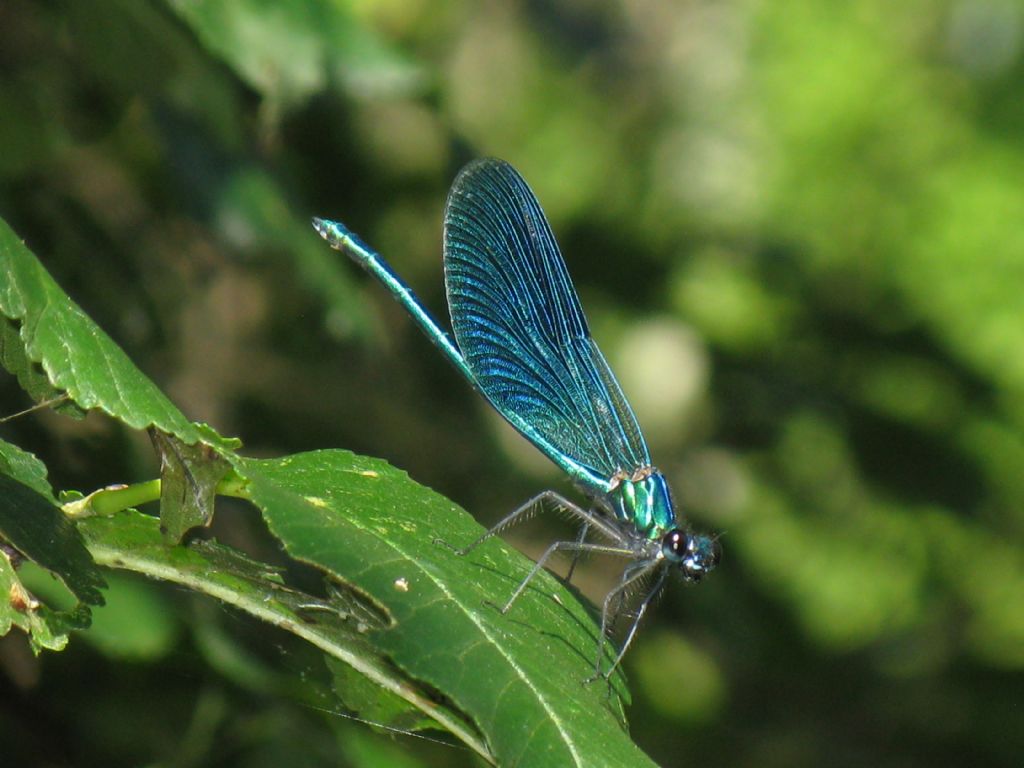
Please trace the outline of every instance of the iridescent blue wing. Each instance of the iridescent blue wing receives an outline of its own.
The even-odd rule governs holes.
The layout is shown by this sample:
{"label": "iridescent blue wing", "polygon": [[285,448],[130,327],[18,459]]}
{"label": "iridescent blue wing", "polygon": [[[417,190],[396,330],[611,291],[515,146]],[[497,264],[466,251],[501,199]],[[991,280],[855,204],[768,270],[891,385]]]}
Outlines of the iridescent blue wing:
{"label": "iridescent blue wing", "polygon": [[581,479],[575,465],[581,465],[606,481],[618,470],[630,471],[650,464],[649,454],[634,415],[608,365],[591,336],[576,293],[548,223],[533,192],[509,164],[488,158],[472,163],[459,174],[449,195],[445,214],[444,255],[446,288],[455,339],[480,390],[505,418],[565,470]]}

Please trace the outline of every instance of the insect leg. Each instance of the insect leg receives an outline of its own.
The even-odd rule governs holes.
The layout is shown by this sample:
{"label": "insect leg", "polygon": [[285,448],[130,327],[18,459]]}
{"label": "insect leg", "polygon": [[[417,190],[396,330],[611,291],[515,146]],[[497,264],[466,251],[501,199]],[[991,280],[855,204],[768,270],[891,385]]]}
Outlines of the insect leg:
{"label": "insect leg", "polygon": [[[662,568],[653,587],[649,591],[640,606],[625,640],[609,669],[605,673],[601,673],[601,663],[603,656],[603,641],[606,634],[617,620],[627,589],[644,578],[651,570],[659,565],[659,561],[643,561],[632,564],[625,569],[621,581],[605,598],[602,611],[602,631],[598,643],[594,674],[587,682],[593,681],[599,677],[609,678],[621,661],[632,642],[639,626],[640,622],[648,607],[663,586],[668,572],[666,568]],[[616,607],[612,612],[613,600]]]}
{"label": "insect leg", "polygon": [[588,526],[597,528],[613,541],[624,542],[622,534],[595,513],[584,509],[555,491],[547,490],[536,495],[517,508],[465,547],[457,548],[441,539],[435,539],[435,543],[445,546],[461,556],[467,554],[489,538],[519,521],[527,518],[538,509],[542,509],[545,502],[551,503],[580,519]]}
{"label": "insect leg", "polygon": [[608,554],[629,557],[633,557],[633,550],[626,548],[606,545],[583,543],[575,541],[563,541],[553,543],[535,563],[533,567],[513,593],[504,606],[500,609],[501,613],[506,613],[515,601],[523,592],[535,576],[539,573],[551,556],[560,551],[589,552],[603,554]]}
{"label": "insect leg", "polygon": [[[582,551],[577,549],[574,553],[567,573],[565,577],[565,583],[570,583],[576,567],[579,562]],[[585,521],[581,526],[576,542],[577,544],[581,545],[585,542],[590,526],[589,522]]]}
{"label": "insect leg", "polygon": [[654,585],[642,602],[627,636],[612,665],[604,675],[607,680],[619,665],[634,639],[641,621],[649,606],[660,592],[666,580],[668,569],[663,567]]}

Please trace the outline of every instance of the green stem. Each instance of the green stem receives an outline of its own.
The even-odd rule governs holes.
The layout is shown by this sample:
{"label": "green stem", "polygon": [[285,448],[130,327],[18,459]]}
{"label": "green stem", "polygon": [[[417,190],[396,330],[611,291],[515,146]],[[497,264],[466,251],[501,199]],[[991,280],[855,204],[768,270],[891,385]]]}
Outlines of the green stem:
{"label": "green stem", "polygon": [[239,475],[232,469],[228,473],[218,484],[215,492],[220,495],[242,499],[249,500],[247,481]]}
{"label": "green stem", "polygon": [[159,500],[161,487],[161,482],[158,478],[140,483],[117,488],[102,489],[86,498],[91,498],[90,506],[94,514],[105,516],[110,515],[128,508],[136,507],[146,503]]}
{"label": "green stem", "polygon": [[[82,518],[92,516],[109,516],[130,508],[136,508],[144,504],[160,500],[161,486],[160,478],[129,485],[113,486],[97,490],[82,498],[64,504],[63,509],[66,515],[73,518]],[[216,492],[220,495],[244,499],[248,499],[246,482],[232,470],[218,484]]]}

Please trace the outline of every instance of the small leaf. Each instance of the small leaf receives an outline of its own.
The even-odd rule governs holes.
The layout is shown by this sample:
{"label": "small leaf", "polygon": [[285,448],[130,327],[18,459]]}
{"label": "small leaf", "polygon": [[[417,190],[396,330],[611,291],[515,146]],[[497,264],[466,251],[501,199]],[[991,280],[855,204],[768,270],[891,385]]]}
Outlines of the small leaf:
{"label": "small leaf", "polygon": [[212,518],[217,485],[231,469],[230,464],[204,443],[189,445],[158,430],[150,430],[151,438],[161,458],[161,499],[160,510],[161,528],[168,543],[178,543],[191,528],[208,524]]}
{"label": "small leaf", "polygon": [[[101,573],[89,554],[77,529],[55,504],[44,476],[40,485],[38,460],[27,461],[28,453],[17,456],[11,445],[3,444],[3,458],[9,467],[32,482],[33,488],[5,474],[0,474],[0,540],[6,542],[0,552],[0,635],[6,634],[12,625],[20,627],[28,634],[34,649],[62,650],[67,642],[67,633],[72,629],[87,627],[90,621],[89,605],[102,605],[103,596],[100,590],[106,586]],[[14,554],[23,556],[60,577],[65,585],[81,602],[66,611],[53,610],[39,601],[19,580],[13,566]]]}
{"label": "small leaf", "polygon": [[[0,312],[8,321],[2,329],[2,361],[36,400],[45,399],[53,394],[66,393],[82,410],[98,409],[136,429],[155,427],[192,445],[199,440],[198,431],[156,386],[134,365],[120,348],[69,298],[5,222],[0,218]],[[36,371],[41,371],[51,388],[43,387]],[[24,357],[17,356],[19,343]]]}
{"label": "small leaf", "polygon": [[51,621],[52,615],[42,611],[39,602],[21,583],[7,553],[0,550],[0,637],[5,636],[13,626],[18,627],[27,634],[35,649],[61,650],[68,644],[67,628],[59,621]]}
{"label": "small leaf", "polygon": [[85,546],[77,528],[61,511],[50,498],[42,496],[38,492],[6,475],[0,475],[0,535],[27,558],[58,575],[69,589],[85,604],[103,604],[101,589],[105,586],[105,581]]}
{"label": "small leaf", "polygon": [[47,468],[37,457],[10,443],[0,440],[0,473],[19,481],[45,497],[53,499],[53,491],[47,479]]}
{"label": "small leaf", "polygon": [[214,428],[207,424],[202,422],[194,422],[193,424],[203,442],[218,450],[221,454],[225,453],[236,452],[241,449],[243,445],[242,440],[236,437],[225,437],[219,434]]}
{"label": "small leaf", "polygon": [[[0,324],[0,363],[6,370],[15,375],[20,386],[37,403],[58,400],[67,393],[54,387],[40,366],[28,359],[19,331],[19,323],[5,318]],[[69,399],[54,406],[54,410],[75,418],[84,418],[85,412]]]}

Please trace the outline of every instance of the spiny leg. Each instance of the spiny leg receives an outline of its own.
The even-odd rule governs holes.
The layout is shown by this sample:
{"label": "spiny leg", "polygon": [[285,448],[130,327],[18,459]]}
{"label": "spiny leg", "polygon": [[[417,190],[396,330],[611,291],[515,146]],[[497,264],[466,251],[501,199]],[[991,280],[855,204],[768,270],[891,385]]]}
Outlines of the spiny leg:
{"label": "spiny leg", "polygon": [[[565,582],[569,584],[582,554],[582,550],[576,550],[573,555],[572,561],[565,577]],[[584,522],[581,526],[576,542],[580,545],[584,544],[590,527],[589,522]]]}
{"label": "spiny leg", "polygon": [[626,600],[626,590],[619,590],[616,595],[614,608],[610,609],[608,615],[607,626],[602,634],[609,637],[614,635],[615,629],[619,618],[622,614]]}
{"label": "spiny leg", "polygon": [[[661,590],[666,580],[668,569],[663,567],[653,586],[641,603],[631,627],[625,639],[612,664],[604,675],[605,679],[609,679],[622,660],[632,643],[638,630],[641,621],[649,606]],[[599,673],[600,654],[598,660],[597,675]]]}
{"label": "spiny leg", "polygon": [[499,610],[503,614],[507,612],[515,601],[523,592],[531,581],[542,569],[551,556],[560,551],[588,552],[592,553],[607,554],[629,557],[633,557],[633,551],[627,548],[607,545],[593,544],[574,541],[563,541],[553,543],[534,564],[530,571],[513,593],[504,606]]}
{"label": "spiny leg", "polygon": [[622,614],[626,602],[628,587],[647,574],[653,567],[651,560],[638,560],[628,565],[623,571],[620,582],[623,588],[616,588],[613,592],[615,599],[615,608],[608,611],[605,632],[607,636],[611,636],[614,632],[618,619]]}
{"label": "spiny leg", "polygon": [[[601,663],[603,656],[603,644],[611,625],[617,620],[626,591],[633,585],[644,578],[660,562],[655,560],[647,560],[630,564],[624,571],[618,585],[606,595],[602,609],[601,633],[598,639],[598,647],[596,656],[594,674],[585,682],[591,682],[602,676]],[[654,594],[660,589],[665,580],[666,570],[662,569],[654,589],[643,601],[623,647],[618,653],[612,665],[604,676],[608,679],[623,656],[636,631],[640,620]],[[618,601],[614,613],[610,609],[614,601]]]}
{"label": "spiny leg", "polygon": [[[602,636],[610,637],[614,634],[615,628],[625,606],[627,594],[627,589],[617,587],[623,584],[633,584],[633,572],[647,572],[650,568],[649,561],[638,561],[628,565],[623,571],[619,585],[607,595],[603,604],[602,617],[603,621],[602,628]],[[609,598],[614,598],[614,608],[612,608]]]}
{"label": "spiny leg", "polygon": [[610,540],[623,542],[623,535],[618,530],[589,510],[584,509],[555,491],[547,490],[536,495],[514,510],[468,545],[460,549],[441,539],[435,539],[435,543],[447,547],[460,556],[467,554],[488,539],[533,512],[539,506],[542,510],[544,502],[549,502],[584,521],[588,528],[592,526],[603,532]]}

